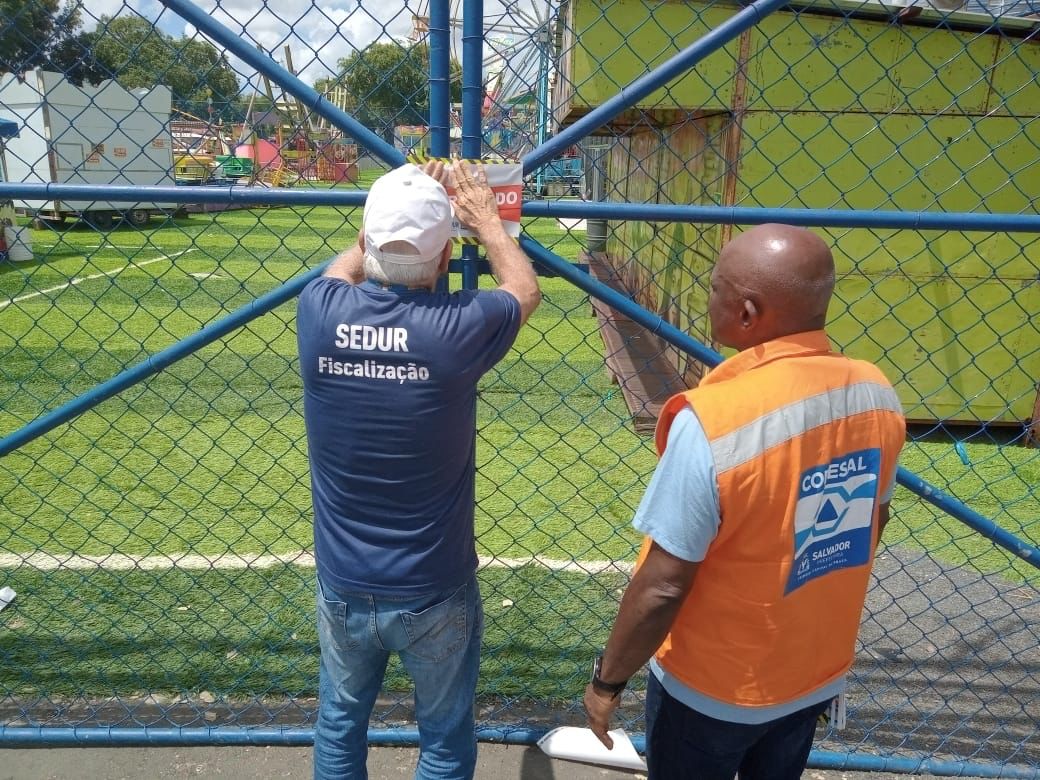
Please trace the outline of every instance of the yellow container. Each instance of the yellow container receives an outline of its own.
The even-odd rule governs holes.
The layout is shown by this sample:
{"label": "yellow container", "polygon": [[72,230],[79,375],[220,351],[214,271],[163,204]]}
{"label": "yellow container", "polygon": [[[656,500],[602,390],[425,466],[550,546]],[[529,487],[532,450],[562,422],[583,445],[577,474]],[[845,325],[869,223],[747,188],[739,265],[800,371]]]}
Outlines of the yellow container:
{"label": "yellow container", "polygon": [[[638,104],[658,124],[656,130],[627,112],[614,122],[615,139],[607,158],[607,198],[616,201],[801,208],[958,212],[1035,213],[1040,199],[1040,128],[1034,119],[1040,102],[1040,47],[1030,40],[1003,35],[981,14],[977,31],[892,24],[889,19],[839,18],[804,10],[775,12],[684,76]],[[830,336],[848,354],[877,361],[893,381],[911,420],[1008,423],[1027,421],[1034,415],[1040,366],[1040,238],[1035,234],[836,229],[819,231],[834,246],[839,275],[829,323]],[[557,115],[564,124],[584,114],[736,12],[739,6],[719,3],[576,0],[569,5],[569,29]],[[606,254],[641,303],[693,335],[707,341],[706,307],[708,278],[719,248],[739,226],[612,224]]]}

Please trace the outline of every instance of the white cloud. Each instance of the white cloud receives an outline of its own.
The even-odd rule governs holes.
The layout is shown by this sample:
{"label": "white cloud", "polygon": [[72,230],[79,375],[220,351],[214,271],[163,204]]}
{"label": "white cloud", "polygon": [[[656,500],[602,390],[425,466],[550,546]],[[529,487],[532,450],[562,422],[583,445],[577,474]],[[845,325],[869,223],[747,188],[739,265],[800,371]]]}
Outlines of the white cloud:
{"label": "white cloud", "polygon": [[[285,64],[284,47],[289,45],[295,70],[301,79],[308,83],[336,72],[338,60],[376,41],[408,37],[412,28],[412,14],[403,3],[380,2],[366,5],[348,0],[293,6],[279,3],[275,11],[272,4],[258,7],[254,0],[204,0],[199,5],[215,19],[254,44],[258,44],[281,64]],[[254,72],[235,57],[231,61],[244,76]],[[192,35],[196,32],[191,25],[182,24],[180,34]]]}

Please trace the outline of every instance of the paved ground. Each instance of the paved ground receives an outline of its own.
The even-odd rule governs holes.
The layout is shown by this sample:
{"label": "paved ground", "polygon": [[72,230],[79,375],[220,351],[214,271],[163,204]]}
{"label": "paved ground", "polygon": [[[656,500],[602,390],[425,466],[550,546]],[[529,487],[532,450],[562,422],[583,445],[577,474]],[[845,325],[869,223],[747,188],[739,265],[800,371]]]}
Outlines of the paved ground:
{"label": "paved ground", "polygon": [[[186,780],[190,778],[210,778],[256,780],[312,777],[310,748],[260,747],[234,748],[122,748],[8,749],[0,751],[0,780]],[[481,744],[476,778],[483,780],[635,780],[645,775],[549,759],[536,747],[508,746]],[[372,748],[369,765],[370,780],[394,780],[413,777],[417,751],[412,748]],[[804,774],[805,780],[906,780],[909,775],[810,770]]]}
{"label": "paved ground", "polygon": [[[1040,592],[996,577],[982,577],[968,568],[950,568],[915,550],[888,548],[874,567],[882,582],[870,592],[870,615],[860,631],[866,647],[857,661],[857,681],[849,693],[857,712],[839,743],[817,743],[821,749],[843,752],[853,746],[866,753],[901,753],[970,756],[978,762],[1007,761],[1035,766],[1040,762],[1039,724],[1034,715],[1040,696]],[[278,747],[226,748],[93,748],[0,750],[0,780],[180,780],[184,778],[311,778],[311,749]],[[484,780],[633,780],[638,774],[549,759],[538,748],[481,744],[477,778]],[[370,779],[377,780],[413,777],[416,749],[380,747],[370,753]],[[897,780],[908,775],[807,770],[805,780]]]}

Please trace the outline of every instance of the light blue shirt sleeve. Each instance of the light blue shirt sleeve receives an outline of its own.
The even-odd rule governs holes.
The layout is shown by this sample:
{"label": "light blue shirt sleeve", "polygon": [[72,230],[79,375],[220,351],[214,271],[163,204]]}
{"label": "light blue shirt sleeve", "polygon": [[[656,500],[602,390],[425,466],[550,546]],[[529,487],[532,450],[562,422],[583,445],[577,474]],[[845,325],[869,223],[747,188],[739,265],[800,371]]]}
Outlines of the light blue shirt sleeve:
{"label": "light blue shirt sleeve", "polygon": [[701,562],[717,534],[721,515],[716,469],[708,440],[699,421],[691,408],[687,407],[678,412],[669,430],[666,449],[655,470],[634,517],[633,526],[642,533],[649,536],[668,553],[689,562]]}
{"label": "light blue shirt sleeve", "polygon": [[896,473],[894,470],[892,479],[887,488],[880,498],[880,503],[889,503],[891,502],[896,484]]}

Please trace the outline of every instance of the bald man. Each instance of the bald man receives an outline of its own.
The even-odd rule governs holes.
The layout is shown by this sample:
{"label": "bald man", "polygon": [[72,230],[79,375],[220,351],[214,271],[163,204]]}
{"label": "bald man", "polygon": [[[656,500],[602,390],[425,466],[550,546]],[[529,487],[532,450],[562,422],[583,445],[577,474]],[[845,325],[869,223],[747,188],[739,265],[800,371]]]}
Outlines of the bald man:
{"label": "bald man", "polygon": [[696,389],[672,397],[661,410],[655,441],[660,459],[632,523],[646,538],[604,652],[596,658],[584,701],[590,728],[610,748],[609,722],[629,679],[649,660],[646,700],[647,758],[650,778],[785,780],[802,776],[820,715],[843,697],[876,546],[887,520],[899,452],[905,437],[905,419],[893,388],[876,366],[834,352],[823,329],[836,273],[828,244],[809,230],[771,223],[742,232],[722,249],[712,276],[708,308],[713,340],[739,351],[707,374]]}

